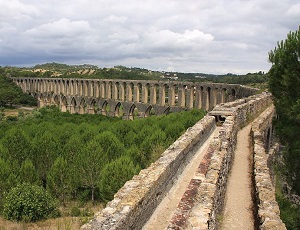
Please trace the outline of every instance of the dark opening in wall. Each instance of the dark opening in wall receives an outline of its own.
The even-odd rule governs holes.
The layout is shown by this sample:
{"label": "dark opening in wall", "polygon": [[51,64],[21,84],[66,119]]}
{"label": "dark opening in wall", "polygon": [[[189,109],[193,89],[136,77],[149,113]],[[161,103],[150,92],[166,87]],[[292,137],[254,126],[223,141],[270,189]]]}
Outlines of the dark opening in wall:
{"label": "dark opening in wall", "polygon": [[218,124],[216,125],[220,124],[220,125],[225,122],[226,118],[227,117],[223,117],[222,115],[214,115],[216,123]]}

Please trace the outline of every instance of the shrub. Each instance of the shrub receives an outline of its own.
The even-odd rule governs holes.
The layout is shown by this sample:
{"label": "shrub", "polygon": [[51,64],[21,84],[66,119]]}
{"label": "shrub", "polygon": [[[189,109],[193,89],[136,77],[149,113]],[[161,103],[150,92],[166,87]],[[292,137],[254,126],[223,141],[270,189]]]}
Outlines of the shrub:
{"label": "shrub", "polygon": [[76,206],[75,206],[71,208],[71,215],[72,217],[76,217],[81,215],[81,213],[80,209]]}
{"label": "shrub", "polygon": [[20,221],[31,222],[46,218],[55,210],[57,205],[55,201],[49,194],[46,190],[39,186],[35,185],[31,185],[27,183],[22,184],[18,185],[10,190],[6,196],[4,202],[3,216],[7,219],[12,220]]}

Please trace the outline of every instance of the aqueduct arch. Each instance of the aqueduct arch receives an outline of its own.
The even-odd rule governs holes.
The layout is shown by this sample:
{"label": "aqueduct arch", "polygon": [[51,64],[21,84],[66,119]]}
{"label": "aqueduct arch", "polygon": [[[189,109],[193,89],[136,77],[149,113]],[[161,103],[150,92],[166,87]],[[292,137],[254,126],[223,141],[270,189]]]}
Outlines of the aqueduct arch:
{"label": "aqueduct arch", "polygon": [[149,107],[150,105],[157,115],[189,109],[195,108],[199,109],[201,108],[208,111],[215,107],[216,104],[225,103],[240,98],[247,97],[255,93],[258,90],[240,85],[209,83],[199,83],[172,81],[158,81],[98,79],[78,79],[36,78],[12,78],[15,83],[25,92],[35,95],[39,102],[39,107],[52,104],[58,105],[62,111],[69,111],[72,113],[99,113],[94,109],[98,107],[100,113],[104,115],[115,116],[121,116],[120,111],[121,110],[125,119],[132,119],[134,115],[134,111],[133,107],[138,111],[139,117],[144,117],[150,115]]}

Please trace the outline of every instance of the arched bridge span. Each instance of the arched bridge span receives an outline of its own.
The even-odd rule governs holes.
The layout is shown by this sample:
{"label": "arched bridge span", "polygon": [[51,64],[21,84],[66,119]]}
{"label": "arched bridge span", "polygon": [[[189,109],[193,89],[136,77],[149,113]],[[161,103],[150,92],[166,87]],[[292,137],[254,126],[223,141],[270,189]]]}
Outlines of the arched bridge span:
{"label": "arched bridge span", "polygon": [[93,114],[97,113],[110,116],[124,117],[124,119],[133,119],[134,116],[141,117],[146,117],[152,114],[159,115],[194,108],[210,110],[217,104],[232,101],[236,99],[251,96],[255,91],[255,89],[239,85],[212,83],[199,83],[172,81],[153,81],[135,80],[89,79],[48,78],[12,78],[17,85],[22,88],[23,91],[31,94],[38,99],[40,108],[46,105],[58,105],[62,111],[67,111],[80,114],[87,113]]}

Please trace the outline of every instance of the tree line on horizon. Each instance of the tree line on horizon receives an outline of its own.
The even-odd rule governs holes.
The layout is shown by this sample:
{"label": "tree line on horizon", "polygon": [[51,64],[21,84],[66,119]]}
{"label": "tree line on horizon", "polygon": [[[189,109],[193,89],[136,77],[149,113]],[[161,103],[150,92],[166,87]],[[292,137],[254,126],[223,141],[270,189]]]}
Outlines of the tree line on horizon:
{"label": "tree line on horizon", "polygon": [[[79,65],[73,66],[57,63],[48,63],[44,64],[40,64],[31,68],[3,67],[7,74],[15,77],[50,78],[54,77],[65,78],[75,78],[98,79],[112,79],[147,80],[169,80],[168,78],[162,77],[167,73],[163,71],[153,71],[146,69],[134,67],[116,66],[112,68],[99,68],[95,65],[92,73],[84,74],[78,72],[78,69],[82,68],[82,70],[87,69],[92,70],[93,65]],[[224,74],[187,73],[175,72],[168,73],[169,75],[178,77],[178,81],[207,82],[234,84],[242,84],[264,89],[267,88],[268,75],[261,71],[255,73],[240,74],[240,75],[230,73]],[[34,71],[32,70],[42,69],[45,71]]]}

